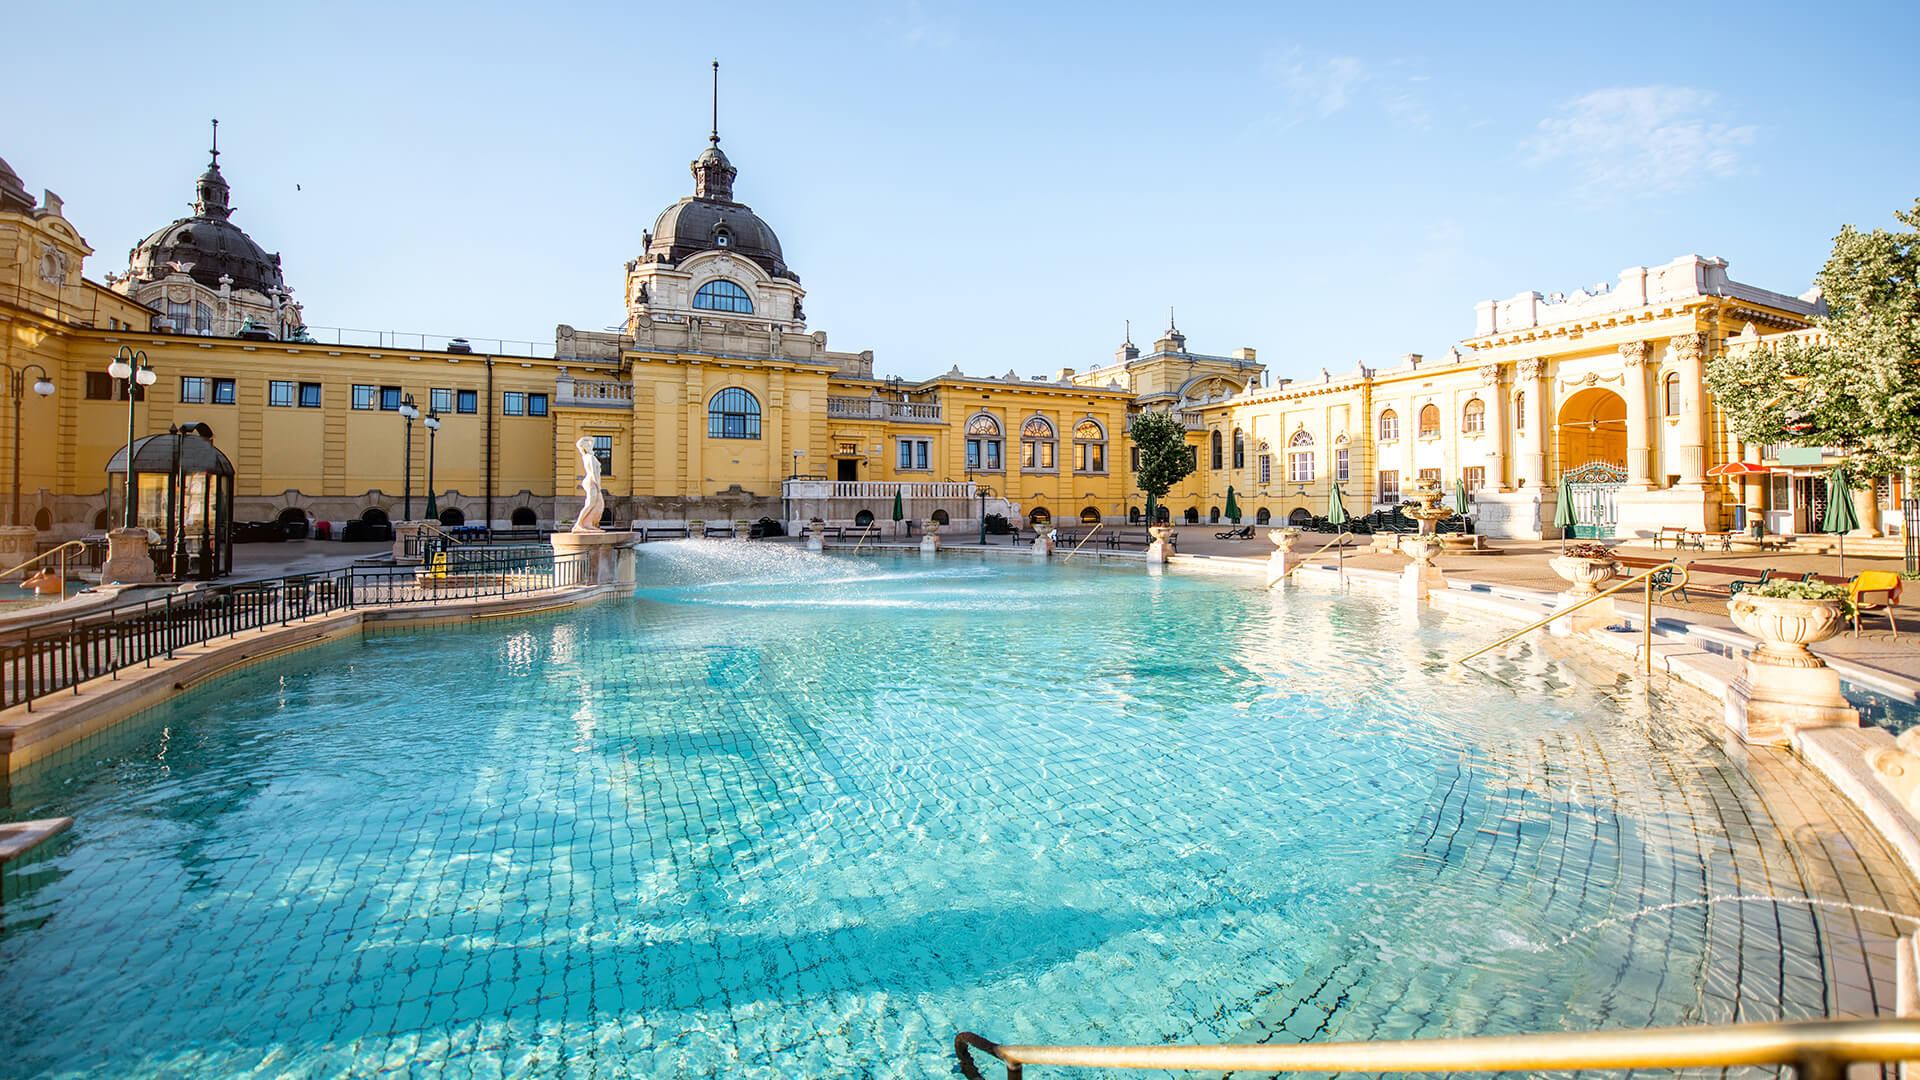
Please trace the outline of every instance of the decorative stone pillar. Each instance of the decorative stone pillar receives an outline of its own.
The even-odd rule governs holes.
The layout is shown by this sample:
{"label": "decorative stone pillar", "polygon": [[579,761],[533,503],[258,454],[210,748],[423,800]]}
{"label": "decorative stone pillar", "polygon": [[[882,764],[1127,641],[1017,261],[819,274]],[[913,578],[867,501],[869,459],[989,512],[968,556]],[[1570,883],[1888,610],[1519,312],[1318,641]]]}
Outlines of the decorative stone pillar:
{"label": "decorative stone pillar", "polygon": [[1503,378],[1504,370],[1499,364],[1486,364],[1477,369],[1482,383],[1487,391],[1487,412],[1486,419],[1491,445],[1487,460],[1486,486],[1496,492],[1504,492],[1512,490],[1508,477],[1510,468],[1510,443],[1508,397]]}
{"label": "decorative stone pillar", "polygon": [[1873,486],[1870,481],[1867,487],[1852,489],[1850,493],[1861,528],[1853,531],[1849,534],[1858,537],[1876,537],[1882,535],[1878,525],[1878,511],[1875,501]]}
{"label": "decorative stone pillar", "polygon": [[1052,528],[1036,529],[1036,536],[1032,546],[1033,553],[1036,558],[1043,559],[1047,558],[1054,551],[1056,531]]}
{"label": "decorative stone pillar", "polygon": [[1550,405],[1547,399],[1547,367],[1545,359],[1533,358],[1516,363],[1516,390],[1527,395],[1519,444],[1517,481],[1523,481],[1526,488],[1540,490],[1546,487],[1547,463],[1547,436]]}
{"label": "decorative stone pillar", "polygon": [[936,553],[940,548],[940,535],[941,523],[928,518],[923,524],[923,534],[920,546],[921,553],[929,555]]}
{"label": "decorative stone pillar", "polygon": [[1647,341],[1634,341],[1619,346],[1623,367],[1626,414],[1626,484],[1648,489],[1654,486],[1652,464],[1653,452],[1651,403],[1648,385],[1648,368],[1653,346]]}
{"label": "decorative stone pillar", "polygon": [[1444,592],[1447,587],[1443,572],[1432,560],[1442,546],[1436,534],[1423,534],[1401,537],[1401,550],[1413,559],[1403,572],[1400,583],[1400,591],[1403,597],[1416,600],[1427,600],[1432,592]]}
{"label": "decorative stone pillar", "polygon": [[1163,564],[1169,561],[1170,549],[1168,541],[1173,534],[1173,527],[1169,525],[1154,525],[1147,530],[1152,539],[1146,551],[1147,561],[1151,564]]}
{"label": "decorative stone pillar", "polygon": [[556,557],[580,556],[583,564],[581,585],[601,585],[632,584],[635,578],[633,561],[635,557],[634,547],[639,541],[632,533],[555,533],[549,538]]}
{"label": "decorative stone pillar", "polygon": [[1705,480],[1708,419],[1705,402],[1704,361],[1704,336],[1697,333],[1675,337],[1671,342],[1681,390],[1681,413],[1678,431],[1680,482],[1683,486],[1699,487]]}
{"label": "decorative stone pillar", "polygon": [[35,557],[38,531],[31,526],[0,526],[0,570],[10,570]]}
{"label": "decorative stone pillar", "polygon": [[131,528],[117,528],[107,532],[108,554],[100,576],[103,583],[137,584],[154,582],[158,579],[149,549],[149,533],[145,528]]}
{"label": "decorative stone pillar", "polygon": [[824,536],[826,525],[823,520],[816,518],[807,523],[807,546],[809,551],[817,553],[824,553]]}
{"label": "decorative stone pillar", "polygon": [[1294,569],[1289,558],[1300,533],[1294,529],[1282,527],[1269,530],[1267,537],[1274,546],[1274,550],[1269,558],[1266,571],[1266,583],[1270,587],[1286,577]]}
{"label": "decorative stone pillar", "polygon": [[1746,657],[1743,675],[1727,689],[1724,712],[1727,724],[1746,742],[1787,745],[1798,730],[1824,726],[1858,726],[1858,715],[1842,695],[1838,674],[1806,647],[1839,634],[1846,624],[1840,601],[1761,597],[1744,594],[1728,602],[1728,612],[1737,627],[1761,641]]}

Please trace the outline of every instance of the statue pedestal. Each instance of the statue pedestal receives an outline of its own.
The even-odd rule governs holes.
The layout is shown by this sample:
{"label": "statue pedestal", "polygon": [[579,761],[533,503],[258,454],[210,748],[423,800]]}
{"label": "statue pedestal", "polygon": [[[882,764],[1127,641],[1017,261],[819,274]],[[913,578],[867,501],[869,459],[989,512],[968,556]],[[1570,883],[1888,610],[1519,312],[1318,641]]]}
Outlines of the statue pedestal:
{"label": "statue pedestal", "polygon": [[824,553],[824,538],[825,526],[824,522],[816,521],[809,523],[807,530],[807,548],[810,552],[819,553]]}
{"label": "statue pedestal", "polygon": [[32,526],[0,526],[0,570],[10,570],[34,558],[36,554],[38,532]]}
{"label": "statue pedestal", "polygon": [[1838,673],[1829,667],[1789,667],[1755,663],[1748,659],[1745,677],[1735,681],[1727,691],[1725,714],[1726,724],[1745,742],[1787,746],[1797,731],[1815,727],[1860,725],[1857,711],[1848,704],[1840,690]]}
{"label": "statue pedestal", "polygon": [[555,533],[549,538],[556,557],[582,555],[584,564],[581,584],[600,585],[633,585],[636,581],[637,537],[630,533],[595,532],[591,533]]}
{"label": "statue pedestal", "polygon": [[158,580],[149,550],[149,532],[143,528],[117,528],[107,532],[108,553],[100,578],[103,583],[136,584],[153,582]]}

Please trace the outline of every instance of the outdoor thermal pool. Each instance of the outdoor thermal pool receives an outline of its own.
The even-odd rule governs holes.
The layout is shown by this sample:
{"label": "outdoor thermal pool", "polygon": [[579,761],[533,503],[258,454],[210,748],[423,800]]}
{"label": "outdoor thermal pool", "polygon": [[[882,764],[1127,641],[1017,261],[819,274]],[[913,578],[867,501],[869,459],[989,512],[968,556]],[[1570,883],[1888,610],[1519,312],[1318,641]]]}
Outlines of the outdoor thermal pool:
{"label": "outdoor thermal pool", "polygon": [[1499,631],[1483,619],[1424,609],[1410,619],[1392,598],[1218,576],[958,555],[822,557],[785,546],[687,542],[643,547],[639,594],[560,614],[368,635],[256,665],[208,684],[12,781],[9,820],[73,814],[73,830],[6,870],[0,921],[0,1060],[8,1077],[952,1076],[951,1037],[962,1028],[1012,1043],[1327,1040],[1801,1018],[1889,1007],[1893,919],[1856,908],[1920,911],[1912,885],[1844,800],[1781,752],[1729,751],[1676,700],[1648,699],[1631,679],[1596,691],[1533,649],[1493,679],[1439,663]]}

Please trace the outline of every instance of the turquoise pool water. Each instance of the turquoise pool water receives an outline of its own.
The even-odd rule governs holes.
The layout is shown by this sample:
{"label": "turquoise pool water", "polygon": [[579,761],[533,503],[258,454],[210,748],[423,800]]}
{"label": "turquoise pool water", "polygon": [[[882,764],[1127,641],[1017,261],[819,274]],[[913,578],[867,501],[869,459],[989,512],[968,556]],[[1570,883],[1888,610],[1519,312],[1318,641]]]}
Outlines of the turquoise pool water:
{"label": "turquoise pool water", "polygon": [[1489,678],[1436,663],[1498,627],[1373,596],[1178,573],[951,558],[825,558],[763,545],[648,544],[639,594],[572,613],[371,636],[295,654],[202,686],[56,762],[13,778],[9,819],[74,814],[72,831],[5,872],[0,934],[0,1073],[10,1076],[948,1077],[956,1029],[1014,1042],[1296,1041],[1819,1016],[1884,997],[1891,921],[1785,901],[1812,897],[1917,910],[1885,854],[1835,797],[1763,751],[1730,759],[1674,705],[1600,673],[1597,691],[1531,649]]}

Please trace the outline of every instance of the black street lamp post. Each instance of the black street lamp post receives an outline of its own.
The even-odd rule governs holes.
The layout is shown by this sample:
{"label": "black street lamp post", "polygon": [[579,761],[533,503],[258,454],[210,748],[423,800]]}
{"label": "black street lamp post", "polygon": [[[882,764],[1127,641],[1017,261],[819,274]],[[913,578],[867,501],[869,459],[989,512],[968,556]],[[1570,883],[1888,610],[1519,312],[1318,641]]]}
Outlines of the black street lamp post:
{"label": "black street lamp post", "polygon": [[45,369],[40,364],[30,363],[17,370],[10,364],[0,363],[0,369],[4,369],[8,374],[13,406],[12,497],[9,525],[20,525],[21,412],[28,371],[37,371],[39,376],[32,385],[36,394],[44,398],[54,393],[55,387]]}
{"label": "black street lamp post", "polygon": [[134,468],[132,447],[134,439],[136,394],[135,385],[144,388],[157,383],[157,375],[148,363],[144,351],[122,345],[108,369],[110,377],[124,381],[128,407],[127,470],[123,525],[127,528],[134,528],[136,503],[136,473]]}
{"label": "black street lamp post", "polygon": [[413,520],[411,512],[411,428],[413,420],[420,415],[412,395],[407,394],[400,407],[399,412],[406,420],[406,426],[404,447],[405,467],[403,520],[409,521]]}
{"label": "black street lamp post", "polygon": [[427,501],[425,513],[429,520],[438,521],[437,494],[434,483],[435,448],[437,439],[437,432],[441,426],[440,413],[431,410],[422,422],[429,432],[429,455],[427,467]]}

